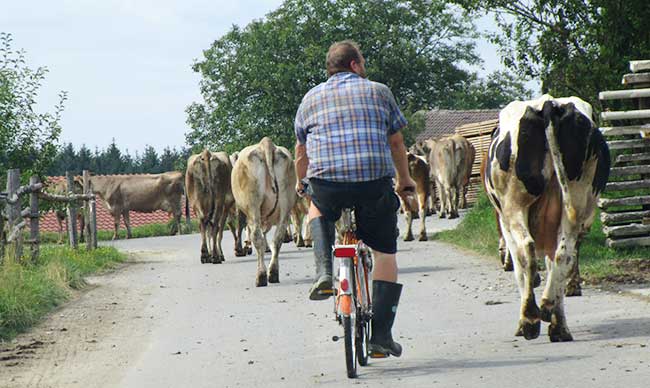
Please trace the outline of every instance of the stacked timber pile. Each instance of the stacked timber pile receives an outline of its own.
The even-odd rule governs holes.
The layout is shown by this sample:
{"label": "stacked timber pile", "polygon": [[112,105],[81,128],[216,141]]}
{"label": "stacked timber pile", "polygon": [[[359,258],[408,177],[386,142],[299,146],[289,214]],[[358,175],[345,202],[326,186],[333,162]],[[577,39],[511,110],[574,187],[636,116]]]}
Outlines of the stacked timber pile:
{"label": "stacked timber pile", "polygon": [[475,159],[466,198],[468,204],[474,204],[481,189],[482,185],[480,179],[480,167],[483,159],[488,150],[490,144],[492,132],[498,127],[498,119],[490,120],[462,125],[456,128],[455,132],[460,135],[465,137],[474,147],[476,151]]}
{"label": "stacked timber pile", "polygon": [[603,198],[598,203],[602,211],[601,219],[605,227],[603,229],[607,237],[607,245],[613,247],[650,246],[650,60],[644,61],[630,61],[630,68],[633,73],[624,75],[621,83],[634,89],[600,92],[599,97],[600,101],[617,100],[619,104],[627,104],[635,109],[616,111],[606,111],[601,113],[601,119],[610,123],[609,127],[601,127],[601,131],[606,137],[612,157],[612,167],[609,181]]}

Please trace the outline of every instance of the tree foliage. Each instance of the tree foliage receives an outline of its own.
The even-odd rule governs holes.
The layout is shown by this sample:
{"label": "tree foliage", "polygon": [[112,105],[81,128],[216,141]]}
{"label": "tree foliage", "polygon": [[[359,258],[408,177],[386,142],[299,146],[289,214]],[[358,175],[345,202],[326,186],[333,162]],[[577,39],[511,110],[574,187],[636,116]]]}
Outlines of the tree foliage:
{"label": "tree foliage", "polygon": [[275,142],[287,146],[294,144],[293,125],[294,115],[303,96],[309,89],[326,80],[325,55],[329,46],[336,41],[352,38],[359,43],[366,59],[369,79],[387,84],[403,109],[410,112],[425,108],[455,108],[460,97],[467,108],[477,99],[465,96],[472,87],[484,87],[466,66],[479,64],[480,60],[475,51],[476,30],[471,19],[457,8],[439,0],[381,0],[371,1],[349,0],[287,0],[277,10],[268,14],[264,20],[257,20],[242,28],[235,26],[203,52],[203,58],[192,67],[202,76],[200,87],[204,102],[188,106],[188,122],[192,129],[186,139],[191,146],[210,146],[232,152],[260,140],[262,136],[271,136]]}
{"label": "tree foliage", "polygon": [[620,88],[621,75],[628,71],[628,61],[650,58],[650,8],[647,0],[562,0],[455,0],[469,11],[495,11],[495,20],[501,31],[491,37],[499,45],[505,65],[526,77],[541,79],[543,91],[556,95],[577,95],[600,107],[597,97],[599,91]]}
{"label": "tree foliage", "polygon": [[47,171],[48,175],[63,175],[68,171],[78,175],[84,170],[89,170],[94,174],[120,174],[143,173],[159,173],[176,170],[184,172],[187,159],[191,153],[190,149],[165,148],[160,156],[152,146],[146,146],[141,156],[137,152],[134,157],[127,151],[121,151],[114,140],[104,149],[97,148],[93,153],[84,144],[77,151],[71,142],[60,147],[50,167]]}
{"label": "tree foliage", "polygon": [[54,113],[39,113],[36,108],[37,95],[42,82],[47,72],[46,67],[40,67],[33,69],[26,65],[25,51],[15,51],[12,47],[12,38],[10,34],[0,32],[0,175],[4,176],[7,169],[16,168],[21,169],[24,175],[43,174],[51,162],[56,152],[56,147],[61,130],[60,121],[63,105],[66,99],[66,92],[61,92],[59,96],[59,102],[54,108]]}

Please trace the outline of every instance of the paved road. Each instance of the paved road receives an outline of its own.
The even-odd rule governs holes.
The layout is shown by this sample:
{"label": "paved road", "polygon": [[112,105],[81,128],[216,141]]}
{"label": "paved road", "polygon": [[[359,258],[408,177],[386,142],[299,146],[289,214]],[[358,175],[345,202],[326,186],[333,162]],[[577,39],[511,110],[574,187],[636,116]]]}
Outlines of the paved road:
{"label": "paved road", "polygon": [[[230,254],[223,265],[201,265],[198,256],[198,235],[173,238],[157,238],[117,242],[113,245],[134,254],[134,262],[109,275],[89,279],[94,286],[19,341],[21,356],[0,362],[0,387],[305,387],[316,386],[501,387],[647,387],[650,376],[650,309],[645,299],[588,289],[584,297],[567,300],[568,322],[577,341],[552,345],[545,335],[530,342],[513,336],[518,318],[518,296],[510,274],[500,272],[495,261],[480,258],[438,242],[399,243],[400,280],[405,286],[394,332],[405,348],[401,359],[372,360],[371,366],[360,369],[360,379],[348,380],[345,376],[342,342],[332,342],[332,337],[343,332],[333,319],[331,302],[309,302],[306,297],[312,274],[311,251],[286,244],[281,253],[281,283],[262,288],[254,288],[255,260],[252,256],[236,259]],[[448,220],[430,220],[430,232],[454,225]],[[224,243],[228,253],[233,249],[229,235]]]}

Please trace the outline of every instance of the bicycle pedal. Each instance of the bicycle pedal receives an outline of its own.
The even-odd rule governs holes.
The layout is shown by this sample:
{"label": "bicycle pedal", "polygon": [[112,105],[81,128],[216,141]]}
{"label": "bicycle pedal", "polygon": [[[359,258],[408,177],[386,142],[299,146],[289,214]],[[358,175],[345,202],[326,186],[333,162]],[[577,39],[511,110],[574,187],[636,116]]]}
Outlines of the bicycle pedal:
{"label": "bicycle pedal", "polygon": [[323,295],[332,295],[334,294],[334,290],[332,289],[325,289],[327,290],[322,290],[318,291],[318,294]]}
{"label": "bicycle pedal", "polygon": [[372,352],[374,353],[370,353],[369,356],[374,359],[384,358],[388,358],[389,356],[389,354],[378,352]]}

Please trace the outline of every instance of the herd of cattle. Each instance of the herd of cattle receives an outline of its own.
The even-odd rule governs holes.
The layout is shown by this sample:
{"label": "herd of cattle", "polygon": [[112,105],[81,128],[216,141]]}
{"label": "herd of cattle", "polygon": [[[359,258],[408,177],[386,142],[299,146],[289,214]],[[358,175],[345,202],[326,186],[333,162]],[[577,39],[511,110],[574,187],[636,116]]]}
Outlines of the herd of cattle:
{"label": "herd of cattle", "polygon": [[[609,150],[594,121],[591,106],[577,97],[557,98],[545,95],[536,100],[512,102],[500,112],[498,128],[493,134],[488,154],[482,155],[481,177],[486,192],[495,209],[501,241],[500,250],[505,269],[513,268],[521,296],[521,307],[518,334],[530,339],[540,336],[540,321],[550,322],[549,335],[551,341],[571,341],[572,337],[566,323],[563,304],[564,295],[579,295],[578,250],[581,238],[588,230],[593,220],[595,204],[608,179],[610,164]],[[233,155],[206,150],[189,158],[186,173],[174,172],[142,176],[97,176],[91,178],[91,190],[102,198],[115,221],[115,239],[122,215],[130,238],[129,210],[148,212],[161,209],[174,215],[175,223],[173,233],[180,231],[181,197],[184,191],[199,220],[201,237],[201,263],[221,263],[225,260],[221,242],[226,224],[235,238],[235,256],[252,254],[251,241],[256,251],[258,261],[256,286],[279,282],[278,254],[282,243],[290,240],[292,222],[298,246],[310,245],[309,230],[302,227],[309,203],[295,193],[296,176],[292,155],[286,148],[276,145],[267,137]],[[425,217],[438,211],[440,217],[458,218],[458,208],[466,206],[465,194],[476,155],[474,147],[462,136],[455,135],[446,138],[425,140],[414,145],[407,151],[410,174],[416,182],[416,199],[402,204],[407,223],[404,241],[413,240],[412,220],[418,216],[421,222],[419,241],[427,240]],[[535,301],[533,289],[541,283],[537,272],[538,260],[545,260],[547,275],[540,307]],[[267,270],[263,257],[269,249],[272,256]],[[271,243],[267,243],[266,234],[275,225],[275,230]],[[243,240],[244,228],[250,239]]]}

